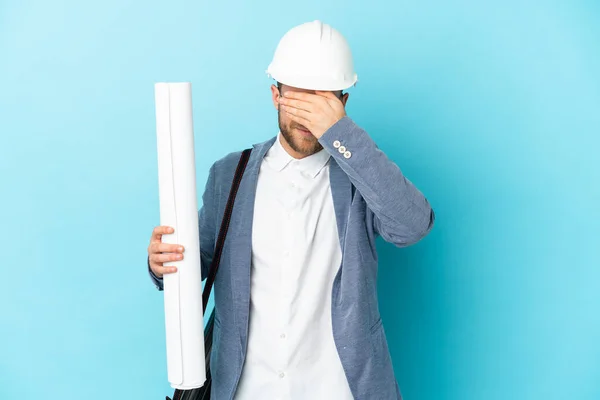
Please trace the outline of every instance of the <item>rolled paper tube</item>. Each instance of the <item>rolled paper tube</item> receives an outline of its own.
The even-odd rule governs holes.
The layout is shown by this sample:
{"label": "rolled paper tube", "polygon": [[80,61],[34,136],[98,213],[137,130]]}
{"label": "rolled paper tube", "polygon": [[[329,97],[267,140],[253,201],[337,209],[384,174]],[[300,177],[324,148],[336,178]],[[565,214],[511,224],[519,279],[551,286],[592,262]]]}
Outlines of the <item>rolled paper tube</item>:
{"label": "rolled paper tube", "polygon": [[180,261],[163,263],[166,266],[177,266],[177,272],[163,275],[168,381],[174,389],[191,389],[200,387],[206,382],[200,251],[196,186],[194,145],[191,92],[191,83],[183,83],[155,83],[155,96],[158,157],[160,216],[160,224],[173,227],[175,233],[162,236],[162,243],[181,244],[184,248],[184,258]]}

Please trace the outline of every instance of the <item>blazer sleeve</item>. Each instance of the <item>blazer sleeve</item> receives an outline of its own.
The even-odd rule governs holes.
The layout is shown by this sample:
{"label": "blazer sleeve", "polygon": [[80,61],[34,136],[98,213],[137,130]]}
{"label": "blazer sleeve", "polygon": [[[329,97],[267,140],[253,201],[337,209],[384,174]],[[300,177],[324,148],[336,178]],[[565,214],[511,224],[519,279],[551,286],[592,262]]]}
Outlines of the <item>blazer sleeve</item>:
{"label": "blazer sleeve", "polygon": [[345,116],[331,127],[319,138],[319,142],[331,155],[346,174],[364,199],[374,216],[373,221],[375,233],[379,235],[385,240],[399,247],[404,247],[415,243],[428,234],[433,227],[435,215],[427,199],[403,174],[398,166],[387,157],[385,153],[378,148],[368,133],[352,121],[349,117]]}
{"label": "blazer sleeve", "polygon": [[[199,235],[200,245],[201,272],[202,280],[207,278],[210,265],[212,261],[216,239],[216,210],[215,171],[215,163],[210,167],[208,179],[205,186],[204,192],[202,197],[203,203],[198,212]],[[148,256],[147,261],[147,265],[150,278],[159,291],[164,290],[163,279],[156,276],[150,268]]]}

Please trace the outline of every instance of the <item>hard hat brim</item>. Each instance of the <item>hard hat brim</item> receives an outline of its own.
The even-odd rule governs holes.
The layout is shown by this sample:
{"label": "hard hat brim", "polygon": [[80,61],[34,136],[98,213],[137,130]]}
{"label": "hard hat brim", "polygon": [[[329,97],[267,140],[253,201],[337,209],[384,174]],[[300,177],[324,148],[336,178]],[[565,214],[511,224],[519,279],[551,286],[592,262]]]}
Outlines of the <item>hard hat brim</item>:
{"label": "hard hat brim", "polygon": [[309,76],[287,75],[277,71],[272,70],[270,65],[266,72],[268,75],[278,82],[293,87],[308,90],[331,91],[345,90],[356,85],[358,80],[356,72],[350,76],[344,75],[328,77],[318,76]]}

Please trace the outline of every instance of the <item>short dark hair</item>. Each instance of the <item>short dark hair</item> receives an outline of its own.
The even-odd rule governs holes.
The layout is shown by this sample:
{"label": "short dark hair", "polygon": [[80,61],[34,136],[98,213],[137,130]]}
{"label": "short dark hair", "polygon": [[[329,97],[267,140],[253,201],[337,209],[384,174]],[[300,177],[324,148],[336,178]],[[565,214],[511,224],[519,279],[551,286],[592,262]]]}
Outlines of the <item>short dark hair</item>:
{"label": "short dark hair", "polygon": [[[343,90],[338,90],[340,91],[334,91],[333,91],[335,95],[337,93],[335,92],[339,92],[339,95],[337,97],[341,99],[342,96],[344,95]],[[280,92],[281,92],[282,88],[282,83],[278,81],[277,82],[277,87]]]}

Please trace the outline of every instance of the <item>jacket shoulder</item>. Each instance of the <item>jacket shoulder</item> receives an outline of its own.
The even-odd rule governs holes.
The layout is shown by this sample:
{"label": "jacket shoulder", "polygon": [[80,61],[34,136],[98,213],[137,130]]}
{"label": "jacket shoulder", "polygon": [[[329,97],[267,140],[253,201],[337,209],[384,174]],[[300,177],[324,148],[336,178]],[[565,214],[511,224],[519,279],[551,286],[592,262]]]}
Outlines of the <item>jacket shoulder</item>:
{"label": "jacket shoulder", "polygon": [[[218,186],[223,186],[230,187],[238,164],[238,163],[243,152],[243,149],[238,151],[231,152],[214,162],[211,168],[215,180]],[[273,137],[263,142],[254,144],[248,148],[252,149],[252,154],[256,157],[261,154],[264,154],[277,138]]]}
{"label": "jacket shoulder", "polygon": [[[240,151],[235,151],[228,154],[214,162],[212,167],[215,174],[223,176],[233,175],[242,154],[243,150],[238,150]],[[262,153],[266,150],[272,145],[276,138],[274,137],[263,142],[257,143],[249,147],[255,153]]]}
{"label": "jacket shoulder", "polygon": [[234,173],[242,153],[242,151],[236,151],[228,154],[214,162],[212,166],[213,172],[217,181],[218,182],[226,176],[233,176],[233,172]]}
{"label": "jacket shoulder", "polygon": [[243,151],[239,150],[228,154],[214,162],[211,168],[216,188],[219,194],[229,193],[229,188],[233,181],[234,174]]}

